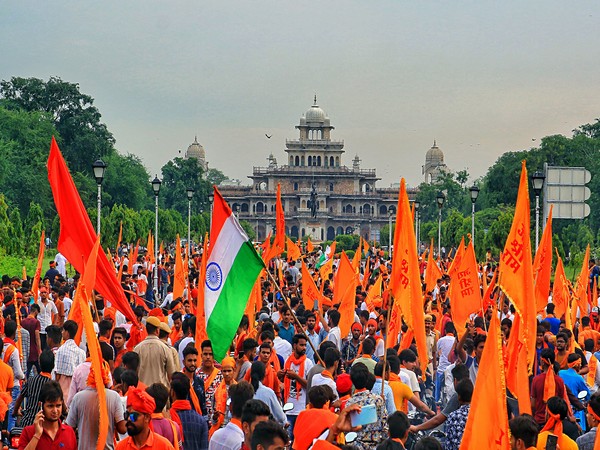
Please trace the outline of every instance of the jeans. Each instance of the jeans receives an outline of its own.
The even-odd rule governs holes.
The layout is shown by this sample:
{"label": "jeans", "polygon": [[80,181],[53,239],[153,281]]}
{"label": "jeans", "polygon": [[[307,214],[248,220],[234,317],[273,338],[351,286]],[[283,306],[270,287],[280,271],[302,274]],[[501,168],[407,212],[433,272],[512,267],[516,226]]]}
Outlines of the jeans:
{"label": "jeans", "polygon": [[9,403],[8,420],[7,430],[9,433],[14,426],[16,422],[16,418],[14,414],[14,410],[15,402],[18,397],[20,393],[20,387],[18,381],[17,381],[15,386],[12,389],[12,400],[10,404]]}
{"label": "jeans", "polygon": [[295,441],[294,440],[294,434],[293,434],[295,423],[297,419],[298,415],[292,415],[286,414],[287,420],[289,423],[289,427],[287,430],[289,435],[290,441],[291,442]]}
{"label": "jeans", "polygon": [[435,401],[437,402],[440,400],[441,396],[441,392],[444,386],[444,379],[445,377],[444,372],[436,372],[435,385]]}

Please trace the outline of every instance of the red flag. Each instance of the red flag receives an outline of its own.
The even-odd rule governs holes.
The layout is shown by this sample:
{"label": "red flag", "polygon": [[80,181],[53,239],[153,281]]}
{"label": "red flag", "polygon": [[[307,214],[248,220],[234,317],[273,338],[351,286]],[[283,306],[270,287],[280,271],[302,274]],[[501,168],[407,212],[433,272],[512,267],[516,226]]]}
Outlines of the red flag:
{"label": "red flag", "polygon": [[[58,244],[58,250],[62,253],[78,272],[82,273],[84,269],[85,259],[90,253],[96,239],[96,234],[57,144],[53,137],[47,165],[48,169],[48,176],[58,214],[60,218],[60,234]],[[100,251],[97,262],[97,274],[94,288],[112,303],[128,319],[136,324],[137,320],[105,254]]]}

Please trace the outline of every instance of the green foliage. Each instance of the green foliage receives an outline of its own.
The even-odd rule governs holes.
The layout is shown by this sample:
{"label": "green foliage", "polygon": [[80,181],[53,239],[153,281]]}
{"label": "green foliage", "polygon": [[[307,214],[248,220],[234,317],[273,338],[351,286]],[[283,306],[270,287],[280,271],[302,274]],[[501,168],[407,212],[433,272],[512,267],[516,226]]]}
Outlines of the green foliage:
{"label": "green foliage", "polygon": [[[386,247],[390,245],[389,242],[390,238],[389,233],[390,227],[389,229],[389,224],[386,224],[381,227],[380,233],[380,237],[381,245]],[[392,223],[392,234],[391,238],[393,242],[395,230],[395,223]]]}
{"label": "green foliage", "polygon": [[7,249],[7,253],[11,255],[22,255],[24,252],[24,231],[19,209],[13,207],[9,216],[9,228],[8,230],[10,247]]}
{"label": "green foliage", "polygon": [[491,225],[488,230],[487,234],[485,234],[484,244],[486,248],[490,248],[492,250],[492,254],[497,255],[504,249],[506,238],[511,229],[514,213],[514,208],[511,210],[507,208],[500,213],[495,221]]}
{"label": "green foliage", "polygon": [[251,224],[247,221],[242,220],[241,222],[240,220],[240,224],[248,236],[248,238],[252,241],[254,241],[256,237],[256,234],[254,229]]}
{"label": "green foliage", "polygon": [[207,183],[211,186],[216,185],[218,186],[222,181],[227,180],[227,176],[221,171],[217,169],[213,168],[209,168],[207,174],[206,179]]}
{"label": "green foliage", "polygon": [[[149,181],[150,176],[139,157],[129,154],[125,156],[115,153],[106,158],[107,167],[102,187],[102,204],[112,208],[115,205],[126,205],[131,208],[138,210],[145,209],[153,207],[153,195],[151,185]],[[94,190],[94,200],[95,198],[95,188]]]}
{"label": "green foliage", "polygon": [[25,254],[28,256],[35,256],[38,254],[40,237],[42,232],[45,228],[43,212],[39,204],[32,201],[30,204],[29,211],[24,224],[25,246]]}
{"label": "green foliage", "polygon": [[339,235],[335,237],[336,245],[336,253],[340,252],[343,250],[356,250],[358,247],[360,239],[360,236],[352,234],[353,235]]}

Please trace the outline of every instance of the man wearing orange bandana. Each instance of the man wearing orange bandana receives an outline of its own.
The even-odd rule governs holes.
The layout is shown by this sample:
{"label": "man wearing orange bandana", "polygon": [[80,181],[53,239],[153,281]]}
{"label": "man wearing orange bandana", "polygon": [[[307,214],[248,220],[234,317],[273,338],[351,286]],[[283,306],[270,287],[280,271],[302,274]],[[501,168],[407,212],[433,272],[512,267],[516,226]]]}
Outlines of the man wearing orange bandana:
{"label": "man wearing orange bandana", "polygon": [[289,431],[292,442],[293,440],[293,430],[295,422],[300,412],[304,410],[306,406],[306,388],[307,386],[306,375],[313,366],[313,362],[306,358],[306,350],[307,342],[306,337],[302,334],[296,334],[292,339],[293,353],[286,361],[283,370],[278,373],[279,378],[284,381],[284,403],[293,403],[293,409],[287,413],[288,422],[290,423]]}
{"label": "man wearing orange bandana", "polygon": [[182,434],[182,438],[184,449],[199,449],[203,450],[208,448],[208,427],[206,419],[196,412],[188,399],[191,387],[189,379],[183,374],[178,372],[173,374],[171,384],[171,389],[170,393],[172,402],[170,411],[171,419],[178,424]]}
{"label": "man wearing orange bandana", "polygon": [[155,402],[153,398],[143,390],[138,388],[130,388],[127,393],[127,418],[126,429],[129,436],[117,444],[116,450],[136,450],[144,448],[155,450],[174,450],[174,448],[168,440],[152,431],[150,427],[151,416],[154,412],[155,408]]}
{"label": "man wearing orange bandana", "polygon": [[100,413],[98,405],[98,396],[97,389],[104,389],[105,391],[108,416],[108,423],[109,429],[105,448],[111,450],[115,447],[113,437],[116,431],[121,434],[126,433],[126,422],[123,416],[123,410],[121,398],[117,392],[106,388],[110,381],[110,370],[107,362],[102,360],[102,377],[104,385],[97,388],[95,378],[95,368],[91,366],[87,381],[88,387],[74,396],[70,404],[69,413],[65,422],[78,431],[79,441],[79,447],[92,449],[96,448],[99,432],[99,425]]}
{"label": "man wearing orange bandana", "polygon": [[211,340],[206,340],[201,343],[201,366],[197,369],[196,374],[204,383],[205,401],[207,417],[212,417],[214,410],[214,395],[217,388],[223,379],[223,375],[219,369],[214,366],[214,358]]}
{"label": "man wearing orange bandana", "polygon": [[566,401],[559,397],[552,397],[548,399],[546,412],[548,419],[544,427],[538,435],[537,448],[539,450],[545,450],[548,436],[550,434],[556,435],[558,438],[558,447],[561,450],[578,450],[577,444],[568,436],[563,431],[563,426],[562,421],[568,416],[568,407]]}
{"label": "man wearing orange bandana", "polygon": [[234,378],[234,370],[236,366],[235,360],[231,357],[224,357],[221,363],[221,371],[223,378],[215,391],[214,398],[214,411],[213,416],[208,418],[211,421],[212,425],[209,432],[209,437],[226,423],[225,418],[228,411],[227,408],[227,401],[229,397],[229,388],[237,383]]}
{"label": "man wearing orange bandana", "polygon": [[378,359],[384,357],[385,347],[384,340],[379,336],[377,334],[378,324],[375,319],[369,319],[367,323],[367,335],[372,337],[376,343],[374,355]]}
{"label": "man wearing orange bandana", "polygon": [[554,352],[550,349],[544,349],[541,353],[541,365],[542,373],[533,378],[531,388],[531,396],[532,410],[535,421],[540,425],[544,425],[546,421],[546,404],[549,398],[556,396],[564,399],[565,393],[565,388],[563,380],[559,376],[555,374],[554,367]]}

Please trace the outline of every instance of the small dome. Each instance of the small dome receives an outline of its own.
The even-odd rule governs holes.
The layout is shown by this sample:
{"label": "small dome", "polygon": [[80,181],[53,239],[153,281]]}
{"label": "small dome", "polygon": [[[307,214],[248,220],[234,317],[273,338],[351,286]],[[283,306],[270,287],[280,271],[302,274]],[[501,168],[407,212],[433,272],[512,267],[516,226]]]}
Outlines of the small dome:
{"label": "small dome", "polygon": [[427,151],[426,156],[426,161],[436,161],[443,162],[444,158],[444,155],[441,149],[437,146],[435,140],[434,143],[432,147]]}
{"label": "small dome", "polygon": [[198,143],[197,138],[196,136],[194,141],[188,148],[185,155],[187,159],[192,158],[193,158],[204,161],[205,159],[205,151],[202,145]]}
{"label": "small dome", "polygon": [[310,109],[306,112],[305,116],[306,122],[313,122],[324,123],[326,119],[328,119],[326,114],[317,104],[317,100],[315,95],[313,104]]}

